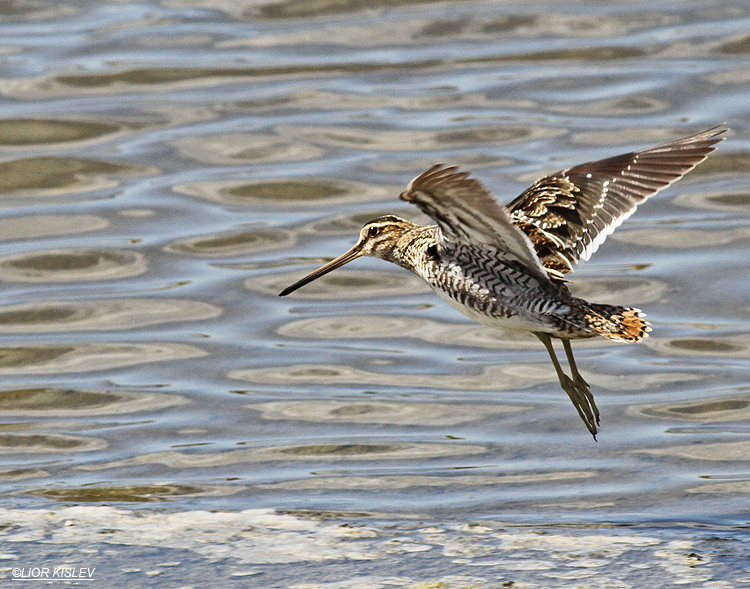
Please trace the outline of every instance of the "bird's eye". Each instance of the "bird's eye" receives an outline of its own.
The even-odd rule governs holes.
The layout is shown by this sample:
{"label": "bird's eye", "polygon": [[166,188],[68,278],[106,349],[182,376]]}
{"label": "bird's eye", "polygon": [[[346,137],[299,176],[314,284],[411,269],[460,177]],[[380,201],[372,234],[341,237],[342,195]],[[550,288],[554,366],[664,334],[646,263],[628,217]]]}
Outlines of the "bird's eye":
{"label": "bird's eye", "polygon": [[368,230],[368,236],[371,237],[375,237],[377,236],[379,232],[379,228],[375,226],[371,226]]}

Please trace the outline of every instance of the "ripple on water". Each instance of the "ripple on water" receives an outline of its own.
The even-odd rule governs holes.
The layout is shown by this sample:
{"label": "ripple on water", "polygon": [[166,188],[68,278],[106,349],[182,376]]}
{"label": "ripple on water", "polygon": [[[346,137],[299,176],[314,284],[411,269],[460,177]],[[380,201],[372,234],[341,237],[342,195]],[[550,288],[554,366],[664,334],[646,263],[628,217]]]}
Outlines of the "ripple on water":
{"label": "ripple on water", "polygon": [[[630,453],[671,446],[696,453],[704,443],[749,440],[745,367],[750,351],[741,318],[750,304],[741,298],[749,192],[743,188],[750,157],[741,122],[748,109],[748,10],[736,3],[716,3],[708,19],[695,2],[611,9],[614,3],[548,3],[540,10],[512,3],[399,0],[183,0],[91,3],[48,0],[0,0],[0,31],[25,30],[0,48],[7,69],[0,76],[0,192],[5,213],[0,220],[0,273],[9,295],[0,307],[0,427],[5,497],[44,508],[19,512],[0,509],[8,535],[81,545],[81,538],[182,549],[187,544],[209,559],[230,547],[249,563],[303,562],[290,579],[326,559],[381,558],[387,585],[395,551],[445,550],[447,560],[475,560],[454,573],[484,587],[511,570],[535,570],[557,588],[587,576],[605,586],[629,579],[603,570],[616,553],[651,546],[623,565],[691,568],[690,587],[711,566],[688,566],[682,542],[614,534],[507,533],[506,521],[458,528],[468,518],[502,513],[514,521],[740,521],[748,481],[698,478],[747,473],[748,447],[715,446],[709,460]],[[610,155],[696,131],[726,118],[737,131],[711,157],[629,225],[639,246],[654,244],[668,269],[690,261],[690,272],[667,284],[634,265],[605,265],[575,280],[577,293],[596,301],[630,304],[657,312],[674,297],[675,311],[689,312],[695,292],[730,297],[725,305],[701,305],[701,323],[672,325],[671,332],[627,349],[605,339],[582,343],[580,366],[603,410],[604,440],[594,444],[560,386],[545,350],[533,336],[518,338],[453,316],[419,279],[382,261],[360,260],[282,300],[279,291],[354,243],[362,224],[385,212],[419,220],[416,209],[397,199],[407,180],[440,161],[460,164],[499,187],[526,171],[565,168],[573,151]],[[409,512],[353,542],[368,525],[339,519],[225,511],[254,499],[273,507]],[[189,514],[150,508],[127,514],[96,503],[156,501],[206,508]],[[719,263],[741,269],[717,283],[715,246],[733,246]],[[239,325],[224,302],[245,298],[251,314]],[[416,514],[438,520],[439,534],[405,521]],[[110,443],[106,450],[89,451],[80,434]],[[725,497],[688,496],[687,487],[719,493]],[[227,396],[229,373],[244,393]],[[240,494],[230,500],[203,499],[222,492]],[[682,200],[707,209],[679,209]],[[628,242],[627,226],[613,235]],[[39,447],[20,456],[12,448]]]}
{"label": "ripple on water", "polygon": [[110,178],[111,176],[155,173],[155,169],[134,165],[128,165],[99,160],[64,157],[41,156],[0,162],[0,194],[19,196],[52,196],[74,192],[87,192],[117,186],[118,182]]}
{"label": "ripple on water", "polygon": [[89,73],[71,73],[2,79],[3,93],[18,98],[39,100],[45,97],[121,94],[124,87],[143,94],[162,92],[166,89],[181,89],[216,86],[217,81],[240,82],[252,79],[267,78],[314,76],[347,73],[360,74],[370,72],[432,68],[444,63],[442,59],[429,58],[405,63],[390,61],[376,61],[352,62],[348,59],[339,62],[301,63],[252,67],[164,67],[128,68],[119,70]]}
{"label": "ripple on water", "polygon": [[86,120],[61,120],[51,119],[9,118],[0,120],[0,146],[9,146],[16,147],[76,142],[91,140],[113,134],[123,129],[123,125]]}
{"label": "ripple on water", "polygon": [[[445,38],[452,40],[495,41],[498,35],[514,33],[527,37],[571,37],[577,40],[583,37],[600,37],[605,39],[658,27],[681,24],[684,20],[684,16],[652,10],[627,14],[608,14],[607,18],[583,13],[570,14],[564,11],[528,14],[503,14],[491,10],[487,12],[481,11],[461,14],[452,18],[436,11],[413,15],[407,12],[401,20],[374,21],[365,25],[337,27],[337,36],[333,40],[328,30],[304,30],[305,35],[295,32],[281,37],[280,44],[302,42],[328,44],[335,42],[357,46],[374,44],[409,45],[410,41],[431,40]],[[334,0],[323,0],[313,3],[302,0],[284,0],[254,7],[247,11],[223,0],[217,4],[234,16],[247,18],[248,14],[264,19],[298,19],[353,14],[379,9],[389,9],[418,4],[427,4],[438,0],[418,3],[413,0],[376,0],[369,3]],[[253,38],[239,42],[252,43]]]}
{"label": "ripple on water", "polygon": [[205,356],[206,352],[196,347],[184,344],[163,342],[135,344],[103,343],[60,345],[14,346],[0,347],[0,375],[40,374],[90,372],[140,364]]}
{"label": "ripple on water", "polygon": [[746,440],[727,442],[713,442],[703,441],[697,444],[678,444],[663,448],[635,450],[633,454],[643,454],[670,459],[685,459],[710,462],[721,461],[747,463],[750,452],[750,441]]}
{"label": "ripple on water", "polygon": [[187,399],[178,395],[150,392],[116,391],[103,391],[57,388],[17,388],[0,390],[0,415],[9,416],[46,416],[109,415],[147,411],[155,412],[168,407],[189,403]]}
{"label": "ripple on water", "polygon": [[20,2],[11,0],[0,3],[0,13],[5,21],[36,21],[50,19],[57,19],[76,14],[78,11],[75,7],[68,4],[53,2]]}
{"label": "ripple on water", "polygon": [[338,216],[330,216],[303,227],[303,231],[308,232],[314,235],[350,235],[354,238],[365,224],[381,216],[389,214],[394,214],[416,223],[420,223],[424,221],[424,217],[417,213],[413,207],[403,208],[397,205],[394,205],[379,211],[369,211],[361,213],[357,213]]}
{"label": "ripple on water", "polygon": [[314,384],[330,386],[345,385],[392,386],[403,388],[420,388],[450,390],[490,390],[497,391],[531,387],[540,380],[549,380],[555,376],[553,370],[536,366],[530,369],[526,365],[487,366],[478,374],[437,374],[433,373],[415,374],[374,372],[343,365],[305,364],[269,367],[230,371],[229,378],[255,383],[290,386],[310,385]]}
{"label": "ripple on water", "polygon": [[273,135],[242,134],[215,135],[182,139],[175,141],[175,146],[183,155],[205,163],[220,164],[234,164],[284,162],[300,161],[318,158],[324,155],[325,151],[317,147],[298,141],[289,141]]}
{"label": "ripple on water", "polygon": [[298,206],[311,204],[317,206],[354,202],[382,200],[393,197],[397,192],[392,188],[341,180],[295,178],[295,179],[278,179],[267,181],[239,182],[238,181],[202,182],[182,184],[174,187],[176,192],[227,204],[259,206],[266,207],[270,205],[281,206]]}
{"label": "ripple on water", "polygon": [[[470,374],[400,373],[372,372],[344,365],[312,364],[296,364],[263,368],[242,369],[230,371],[228,377],[248,382],[280,386],[304,386],[317,385],[330,387],[345,385],[397,387],[401,389],[455,390],[462,391],[500,391],[529,388],[541,382],[558,382],[550,362],[531,364],[518,363],[502,365],[484,365],[479,373]],[[698,380],[703,376],[675,372],[643,373],[630,373],[626,379],[617,374],[592,373],[587,370],[581,370],[582,375],[590,384],[616,391],[629,391],[647,389],[655,389]]]}
{"label": "ripple on water", "polygon": [[0,433],[0,453],[39,453],[62,452],[86,452],[100,450],[108,446],[106,441],[99,438],[57,434],[27,433]]}
{"label": "ripple on water", "polygon": [[682,137],[685,133],[672,127],[648,127],[646,128],[625,128],[616,130],[579,132],[572,135],[571,140],[576,143],[589,146],[604,146],[614,151],[621,149],[616,145],[655,145],[673,140]]}
{"label": "ripple on water", "polygon": [[[661,226],[654,229],[631,230],[616,234],[610,238],[620,242],[632,243],[641,246],[648,246],[669,249],[694,249],[728,245],[738,242],[746,242],[750,237],[750,227],[737,227],[730,230],[723,229],[717,230],[684,229]],[[747,203],[750,207],[750,195]]]}
{"label": "ripple on water", "polygon": [[[337,26],[335,38],[326,30],[289,30],[274,36],[274,44],[278,46],[293,46],[302,43],[347,46],[362,48],[383,45],[425,45],[443,37],[449,37],[453,43],[460,38],[475,40],[493,38],[502,33],[508,33],[525,26],[534,26],[540,19],[535,15],[497,15],[497,16],[472,19],[464,17],[444,20],[402,18],[380,22],[368,19],[367,24],[348,26],[344,24]],[[360,8],[354,3],[315,2],[314,6],[304,2],[298,2],[294,10],[289,10],[289,1],[262,6],[258,11],[259,15],[274,18],[297,18],[325,14],[335,6],[337,12]],[[227,40],[220,43],[220,47],[254,47],[268,44],[266,39],[255,37]],[[395,3],[391,0],[387,4],[390,9]],[[295,17],[290,14],[301,15]]]}
{"label": "ripple on water", "polygon": [[721,481],[711,480],[702,485],[684,490],[686,493],[697,494],[722,495],[724,496],[731,495],[736,499],[738,495],[746,495],[750,494],[750,478],[750,473],[739,476],[747,480],[733,481]]}
{"label": "ripple on water", "polygon": [[[703,209],[726,211],[741,213],[750,210],[750,192],[728,193],[722,192],[700,193],[690,193],[679,196],[675,199],[675,203],[680,205]],[[750,157],[748,157],[747,165],[750,166]]]}
{"label": "ripple on water", "polygon": [[127,299],[99,299],[51,302],[26,303],[15,305],[0,306],[0,333],[23,333],[62,332],[82,330],[88,331],[93,330],[101,331],[133,329],[162,323],[203,320],[218,317],[222,312],[221,308],[207,303],[182,299],[148,298],[131,298]]}
{"label": "ripple on water", "polygon": [[750,335],[729,336],[666,338],[651,337],[644,340],[645,344],[665,355],[682,355],[703,357],[707,356],[724,357],[747,358],[750,347]]}
{"label": "ripple on water", "polygon": [[[253,14],[266,19],[292,19],[316,17],[331,15],[338,15],[389,8],[396,8],[403,5],[408,6],[414,3],[413,0],[376,0],[365,4],[358,2],[343,2],[335,0],[323,0],[312,4],[303,0],[283,0],[281,1],[255,6],[251,9]],[[231,10],[232,3],[224,4],[227,10]],[[424,3],[436,2],[439,0],[428,0]]]}
{"label": "ripple on water", "polygon": [[721,54],[730,55],[746,55],[750,54],[750,35],[743,34],[727,38],[727,40],[716,47],[714,51]]}
{"label": "ripple on water", "polygon": [[109,221],[103,217],[95,215],[74,214],[68,215],[60,214],[54,215],[30,215],[0,219],[0,240],[14,240],[63,235],[71,235],[104,229],[109,226]]}
{"label": "ripple on water", "polygon": [[[316,280],[295,292],[295,298],[338,299],[344,298],[350,299],[384,297],[429,292],[429,287],[420,279],[411,273],[362,271],[344,269],[324,276]],[[283,289],[301,278],[304,274],[300,272],[252,277],[245,281],[245,287],[252,291],[276,295]]]}
{"label": "ripple on water", "polygon": [[189,496],[203,496],[233,493],[231,489],[217,487],[173,484],[155,484],[153,485],[94,486],[77,487],[61,489],[57,488],[28,489],[25,493],[39,496],[58,501],[82,503],[114,501],[121,502],[153,502],[162,501],[170,497]]}
{"label": "ripple on water", "polygon": [[118,279],[140,275],[147,270],[146,258],[138,252],[124,250],[92,249],[69,249],[67,250],[45,250],[14,255],[0,258],[0,280],[24,282],[67,282]]}
{"label": "ripple on water", "polygon": [[32,468],[19,468],[17,469],[8,469],[0,470],[0,480],[4,482],[11,482],[29,479],[32,478],[39,478],[49,476],[49,472],[40,469]]}
{"label": "ripple on water", "polygon": [[551,137],[561,133],[549,127],[529,126],[520,127],[506,126],[489,126],[460,128],[453,130],[392,130],[379,126],[357,126],[353,125],[344,127],[319,125],[314,126],[290,125],[282,125],[277,128],[279,133],[290,137],[295,141],[303,141],[328,147],[378,151],[409,151],[432,150],[481,145],[502,145]]}
{"label": "ripple on water", "polygon": [[206,468],[245,463],[256,463],[261,462],[280,463],[305,461],[318,463],[399,460],[420,460],[434,458],[464,456],[483,454],[488,451],[485,446],[460,442],[452,443],[408,443],[393,441],[395,442],[375,444],[354,442],[342,443],[272,446],[232,450],[218,453],[189,453],[174,451],[148,453],[121,460],[79,465],[75,469],[91,471],[148,464],[159,464],[173,469],[196,468]]}
{"label": "ripple on water", "polygon": [[415,338],[439,345],[466,346],[492,349],[501,348],[514,348],[524,344],[538,345],[538,340],[525,333],[494,329],[472,323],[459,323],[439,322],[434,320],[409,316],[369,315],[337,315],[331,316],[315,317],[287,322],[278,328],[277,333],[286,337],[306,339],[362,339],[385,338]]}
{"label": "ripple on water", "polygon": [[[510,166],[518,162],[507,157],[502,157],[495,154],[478,151],[478,152],[458,152],[451,154],[448,162],[445,155],[434,155],[430,157],[418,157],[392,160],[386,159],[374,159],[366,162],[366,169],[379,173],[396,174],[410,173],[416,175],[428,169],[437,163],[443,162],[454,166],[458,166],[466,170],[475,170],[489,167],[498,169]],[[404,184],[393,194],[399,194],[405,188]]]}
{"label": "ripple on water", "polygon": [[264,419],[273,420],[292,420],[318,422],[329,422],[395,425],[443,426],[452,425],[478,420],[494,415],[506,415],[525,411],[528,407],[497,404],[460,404],[394,402],[368,401],[326,401],[311,399],[303,401],[273,402],[247,405],[249,408],[260,411]]}
{"label": "ripple on water", "polygon": [[700,421],[706,423],[720,423],[733,421],[742,422],[750,422],[750,395],[746,394],[719,396],[709,398],[703,397],[698,399],[641,405],[634,405],[629,407],[629,411],[640,414],[672,420]]}
{"label": "ripple on water", "polygon": [[433,476],[427,475],[383,475],[369,474],[365,476],[319,476],[279,482],[255,484],[251,487],[259,491],[266,490],[272,491],[291,490],[324,491],[326,490],[383,492],[390,493],[401,491],[417,492],[420,488],[442,489],[446,490],[469,489],[480,487],[492,487],[498,489],[513,485],[547,485],[580,482],[587,479],[597,478],[596,471],[560,471],[556,472],[530,472],[522,474],[509,474],[487,475],[478,474]]}
{"label": "ripple on water", "polygon": [[[320,90],[285,91],[280,94],[268,97],[253,98],[232,102],[218,106],[221,110],[232,112],[251,112],[255,114],[263,114],[306,111],[340,111],[344,109],[372,109],[392,107],[396,104],[412,104],[413,100],[406,100],[402,101],[393,96],[380,96],[369,94],[318,89]],[[235,47],[243,45],[243,40],[232,40],[219,44],[224,47]]]}
{"label": "ripple on water", "polygon": [[[642,95],[630,95],[623,97],[616,97],[590,101],[578,101],[554,103],[545,106],[549,111],[574,115],[595,116],[645,116],[667,111],[673,106],[669,102]],[[574,134],[574,140],[590,145],[605,145],[609,146],[612,142],[605,142],[601,136],[588,133]],[[649,139],[641,135],[634,137],[634,141],[648,143]]]}
{"label": "ripple on water", "polygon": [[[698,166],[684,179],[680,181],[681,183],[690,182],[698,179],[703,176],[725,174],[742,175],[746,174],[746,170],[750,167],[750,152],[746,151],[739,151],[727,152],[726,147],[724,151],[720,150],[713,154]],[[680,202],[679,197],[675,202]]]}
{"label": "ripple on water", "polygon": [[251,229],[239,231],[217,233],[184,239],[165,246],[165,252],[189,254],[201,257],[219,257],[234,256],[266,251],[292,246],[295,240],[293,232],[279,228],[267,228],[263,229]]}
{"label": "ripple on water", "polygon": [[607,304],[617,304],[638,305],[660,300],[668,288],[668,284],[658,280],[629,276],[609,276],[600,278],[579,277],[568,285],[571,291],[576,297]]}

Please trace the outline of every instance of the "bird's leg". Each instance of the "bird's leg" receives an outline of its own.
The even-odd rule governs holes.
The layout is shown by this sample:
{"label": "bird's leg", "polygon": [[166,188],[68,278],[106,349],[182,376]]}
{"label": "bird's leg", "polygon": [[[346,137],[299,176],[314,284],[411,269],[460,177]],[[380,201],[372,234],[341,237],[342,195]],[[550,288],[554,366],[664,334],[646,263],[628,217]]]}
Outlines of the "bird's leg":
{"label": "bird's leg", "polygon": [[[547,349],[557,374],[561,386],[568,395],[589,431],[596,441],[598,417],[599,413],[586,383],[572,363],[571,368],[574,375],[574,380],[563,372],[554,350],[550,335],[542,332],[534,332]],[[568,357],[570,362],[572,355],[572,349]],[[566,354],[569,348],[566,347]]]}
{"label": "bird's leg", "polygon": [[562,339],[563,344],[571,371],[574,383],[583,391],[587,398],[595,416],[597,425],[600,425],[600,415],[593,396],[591,392],[588,384],[579,373],[574,357],[570,340],[566,339]]}

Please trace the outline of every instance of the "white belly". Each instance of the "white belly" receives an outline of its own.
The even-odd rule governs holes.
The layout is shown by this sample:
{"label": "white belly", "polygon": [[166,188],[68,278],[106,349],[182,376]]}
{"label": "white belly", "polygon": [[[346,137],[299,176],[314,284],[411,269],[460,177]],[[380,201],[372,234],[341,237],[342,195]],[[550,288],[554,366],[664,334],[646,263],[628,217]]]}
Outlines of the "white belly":
{"label": "white belly", "polygon": [[520,314],[515,314],[510,317],[500,317],[490,316],[480,312],[471,307],[464,305],[449,296],[443,291],[436,288],[432,289],[447,303],[462,314],[479,323],[493,328],[514,331],[532,332],[535,331],[548,332],[552,333],[556,330],[549,325],[540,321],[534,321]]}

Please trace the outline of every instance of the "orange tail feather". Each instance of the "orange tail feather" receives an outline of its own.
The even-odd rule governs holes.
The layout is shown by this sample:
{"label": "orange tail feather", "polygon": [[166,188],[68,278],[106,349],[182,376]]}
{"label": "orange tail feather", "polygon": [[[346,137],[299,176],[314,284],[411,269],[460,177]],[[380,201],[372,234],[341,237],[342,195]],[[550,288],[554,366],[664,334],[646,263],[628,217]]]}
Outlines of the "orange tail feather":
{"label": "orange tail feather", "polygon": [[648,323],[645,319],[645,314],[638,309],[632,308],[617,307],[609,305],[589,304],[593,313],[587,315],[589,327],[601,335],[613,340],[628,342],[637,342],[647,336],[647,332],[651,330]]}

